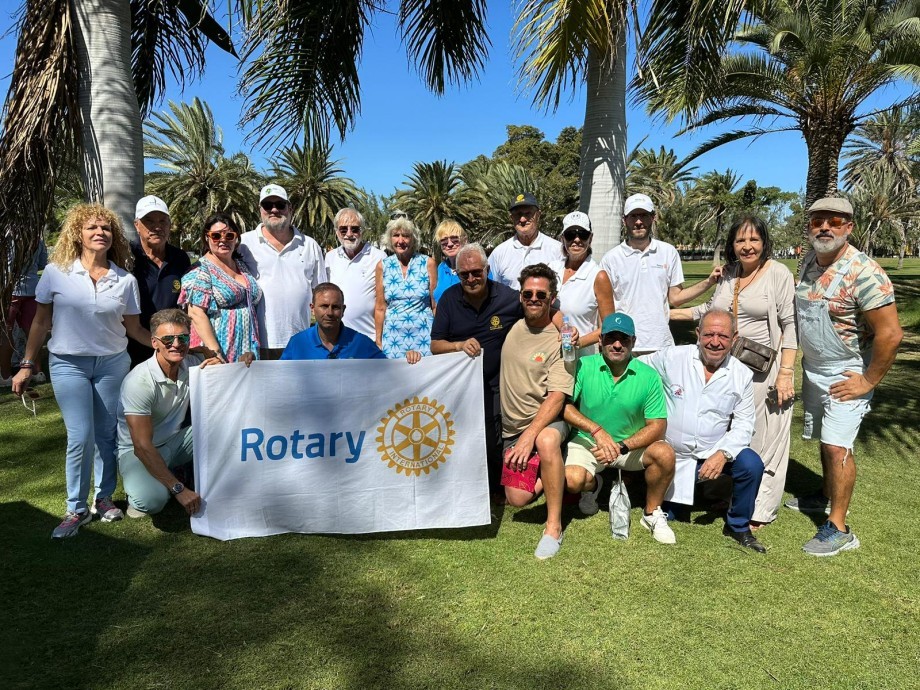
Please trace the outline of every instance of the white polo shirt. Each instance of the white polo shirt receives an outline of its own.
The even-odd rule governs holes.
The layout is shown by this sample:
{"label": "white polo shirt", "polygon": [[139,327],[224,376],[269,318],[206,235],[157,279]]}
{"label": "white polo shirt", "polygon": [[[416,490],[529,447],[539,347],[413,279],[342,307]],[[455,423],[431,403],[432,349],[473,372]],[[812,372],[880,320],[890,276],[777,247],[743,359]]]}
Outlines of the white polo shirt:
{"label": "white polo shirt", "polygon": [[263,291],[263,299],[257,307],[260,331],[264,348],[285,348],[290,337],[309,327],[311,322],[309,305],[312,300],[313,289],[320,283],[326,281],[326,270],[322,252],[317,242],[295,228],[293,238],[280,252],[273,247],[265,237],[260,224],[255,230],[242,234],[240,252],[246,265]]}
{"label": "white polo shirt", "polygon": [[608,274],[613,288],[616,310],[628,314],[633,318],[636,328],[636,341],[634,349],[638,351],[649,351],[675,345],[669,327],[669,306],[667,294],[670,288],[681,285],[684,280],[679,254],[673,246],[653,238],[646,250],[638,250],[629,246],[626,241],[608,251],[602,259],[600,265]]}
{"label": "white polo shirt", "polygon": [[524,245],[518,240],[517,235],[503,242],[497,246],[489,257],[488,262],[494,280],[518,290],[520,286],[518,279],[523,267],[541,263],[549,264],[553,261],[564,259],[561,242],[539,232],[531,245]]}
{"label": "white polo shirt", "polygon": [[755,426],[755,410],[753,396],[752,371],[736,359],[729,355],[719,369],[706,381],[704,368],[697,345],[685,345],[665,348],[638,358],[654,368],[661,376],[667,403],[667,425],[666,440],[674,449],[677,456],[674,482],[666,497],[679,503],[692,504],[697,461],[706,459],[718,450],[728,451],[734,458],[744,449],[750,446]]}
{"label": "white polo shirt", "polygon": [[150,416],[153,429],[153,442],[155,446],[162,446],[180,429],[189,406],[189,367],[201,365],[202,357],[195,355],[187,355],[181,364],[177,380],[173,381],[166,376],[154,355],[131,370],[123,380],[117,410],[117,446],[119,454],[133,451],[133,444],[125,415],[140,416]]}
{"label": "white polo shirt", "polygon": [[[565,260],[557,260],[549,264],[557,275],[559,307],[564,316],[569,317],[570,323],[576,327],[581,336],[598,329],[598,304],[594,287],[594,281],[600,270],[599,266],[592,258],[587,258],[567,282],[563,283]],[[595,354],[598,350],[597,345],[579,348],[579,355]]]}
{"label": "white polo shirt", "polygon": [[375,282],[375,271],[377,264],[387,256],[384,251],[371,245],[369,242],[365,242],[354,258],[349,258],[342,246],[328,252],[325,257],[325,264],[329,281],[339,286],[344,294],[346,308],[343,319],[343,324],[374,340],[376,335],[375,331],[374,312],[376,295]]}
{"label": "white polo shirt", "polygon": [[127,349],[127,338],[123,320],[124,316],[140,314],[139,290],[135,277],[110,261],[108,271],[95,284],[77,258],[67,272],[52,264],[47,265],[36,287],[36,301],[41,304],[52,304],[52,336],[48,344],[49,352],[59,355],[102,356],[117,354]]}

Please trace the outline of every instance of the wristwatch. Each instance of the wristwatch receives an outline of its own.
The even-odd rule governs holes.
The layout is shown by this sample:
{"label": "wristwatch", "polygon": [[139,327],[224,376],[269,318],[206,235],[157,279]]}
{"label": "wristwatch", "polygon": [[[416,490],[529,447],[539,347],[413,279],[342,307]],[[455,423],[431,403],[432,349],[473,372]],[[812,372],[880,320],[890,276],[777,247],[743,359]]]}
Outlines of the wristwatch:
{"label": "wristwatch", "polygon": [[732,462],[734,458],[732,454],[727,451],[723,449],[720,449],[720,451],[723,455],[725,459],[726,462]]}
{"label": "wristwatch", "polygon": [[622,441],[619,445],[619,451],[620,455],[626,455],[630,452],[630,448],[623,442]]}
{"label": "wristwatch", "polygon": [[176,496],[184,491],[185,489],[184,485],[180,482],[176,482],[169,490],[171,495]]}

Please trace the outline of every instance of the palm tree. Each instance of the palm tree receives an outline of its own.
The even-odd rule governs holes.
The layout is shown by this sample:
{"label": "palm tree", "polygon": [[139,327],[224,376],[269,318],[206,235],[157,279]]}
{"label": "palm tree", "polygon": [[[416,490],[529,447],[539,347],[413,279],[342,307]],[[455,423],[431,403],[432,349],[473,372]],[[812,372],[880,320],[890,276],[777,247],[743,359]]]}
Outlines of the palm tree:
{"label": "palm tree", "polygon": [[659,213],[665,212],[676,200],[680,184],[693,180],[693,172],[697,166],[686,168],[686,162],[678,159],[673,149],[666,150],[662,145],[657,152],[653,149],[637,149],[630,157],[627,173],[626,187],[629,194],[644,193],[652,198]]}
{"label": "palm tree", "polygon": [[453,163],[442,160],[431,163],[415,163],[413,173],[405,180],[406,188],[398,191],[395,198],[395,204],[413,218],[429,247],[433,246],[433,232],[438,223],[447,218],[452,218],[465,227],[469,226],[473,213],[474,196],[471,190],[463,184],[459,167]]}
{"label": "palm tree", "polygon": [[728,168],[723,174],[713,170],[698,178],[690,193],[690,198],[702,206],[701,225],[715,222],[713,262],[714,266],[721,263],[721,253],[725,238],[724,230],[726,217],[733,205],[735,189],[740,181],[740,175]]}
{"label": "palm tree", "polygon": [[196,237],[206,216],[217,211],[230,212],[243,229],[252,227],[255,216],[253,210],[261,180],[248,157],[241,152],[226,158],[220,128],[215,125],[211,108],[196,97],[191,104],[169,102],[170,112],[154,113],[146,125],[144,155],[166,171],[148,174],[148,191],[168,201],[175,228],[186,241],[191,237]]}
{"label": "palm tree", "polygon": [[915,189],[920,181],[920,151],[911,153],[911,146],[916,141],[920,141],[920,109],[896,108],[871,117],[858,126],[852,139],[844,145],[844,155],[847,161],[844,167],[844,182],[849,187],[859,184],[871,176],[888,171],[904,188]]}
{"label": "palm tree", "polygon": [[892,233],[898,238],[899,254],[898,270],[902,268],[907,240],[908,228],[920,222],[920,198],[913,189],[906,189],[895,172],[888,170],[881,170],[866,176],[851,189],[855,215],[855,223],[859,231],[855,241],[860,243],[864,252],[869,253],[877,237],[887,231]]}
{"label": "palm tree", "polygon": [[279,161],[273,166],[273,176],[287,191],[293,202],[294,223],[302,230],[309,233],[324,247],[334,246],[336,242],[334,233],[333,220],[338,210],[348,206],[355,207],[364,204],[364,194],[351,179],[343,176],[343,171],[339,166],[340,161],[331,159],[332,146],[326,143],[315,143],[306,147],[296,143],[279,151]]}
{"label": "palm tree", "polygon": [[496,245],[505,239],[512,230],[508,210],[508,201],[522,190],[529,190],[539,199],[543,198],[541,186],[524,167],[503,161],[496,162],[480,157],[464,165],[461,171],[461,176],[464,183],[474,194],[475,211],[467,231],[470,236],[485,246]]}
{"label": "palm tree", "polygon": [[[914,0],[805,0],[786,2],[726,0],[685,3],[683,8],[674,0],[656,0],[650,12],[657,20],[650,25],[644,48],[644,66],[648,77],[640,88],[640,95],[648,100],[650,110],[672,117],[682,113],[688,118],[687,131],[737,118],[753,118],[754,124],[716,137],[695,150],[691,158],[729,142],[779,131],[800,131],[805,140],[809,159],[806,183],[806,204],[837,191],[839,156],[845,139],[860,123],[875,113],[862,111],[866,100],[901,79],[920,83],[920,5]],[[722,22],[738,16],[745,7],[744,20],[731,37],[734,49],[718,57],[727,26]],[[915,93],[888,107],[897,107],[917,101]],[[708,27],[712,34],[699,33]]]}

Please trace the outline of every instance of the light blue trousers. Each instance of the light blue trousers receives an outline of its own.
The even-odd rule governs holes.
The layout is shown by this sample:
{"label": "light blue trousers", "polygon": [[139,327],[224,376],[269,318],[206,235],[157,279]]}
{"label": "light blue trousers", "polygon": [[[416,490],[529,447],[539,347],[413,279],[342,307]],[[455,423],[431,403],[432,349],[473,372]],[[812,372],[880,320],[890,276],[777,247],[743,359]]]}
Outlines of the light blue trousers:
{"label": "light blue trousers", "polygon": [[95,498],[113,496],[117,480],[116,444],[116,411],[122,382],[129,370],[130,358],[126,351],[114,355],[102,356],[50,355],[49,360],[53,390],[64,421],[67,437],[65,468],[68,511],[82,512],[86,510],[92,472],[95,476]]}
{"label": "light blue trousers", "polygon": [[[119,459],[119,468],[121,472],[125,490],[130,504],[140,511],[152,514],[161,512],[171,497],[169,490],[149,473],[140,459],[131,451],[121,452]],[[192,427],[185,427],[174,434],[162,445],[156,447],[169,470],[192,461],[193,455],[193,440]]]}

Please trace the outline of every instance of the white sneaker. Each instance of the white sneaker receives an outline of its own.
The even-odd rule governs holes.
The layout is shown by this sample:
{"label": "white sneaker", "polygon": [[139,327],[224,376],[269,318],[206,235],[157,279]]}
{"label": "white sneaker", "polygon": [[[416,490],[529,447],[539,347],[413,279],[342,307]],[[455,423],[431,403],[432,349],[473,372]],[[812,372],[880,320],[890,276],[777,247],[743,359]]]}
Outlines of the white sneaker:
{"label": "white sneaker", "polygon": [[148,517],[148,513],[140,510],[132,505],[129,500],[128,506],[126,512],[127,517],[134,519],[138,519]]}
{"label": "white sneaker", "polygon": [[654,539],[660,543],[667,544],[676,544],[676,537],[673,531],[668,524],[667,515],[659,506],[655,509],[651,515],[643,515],[641,519],[641,524],[651,532]]}
{"label": "white sneaker", "polygon": [[599,510],[598,497],[603,485],[603,479],[601,475],[596,475],[596,489],[582,492],[578,505],[581,513],[587,516],[596,514]]}

